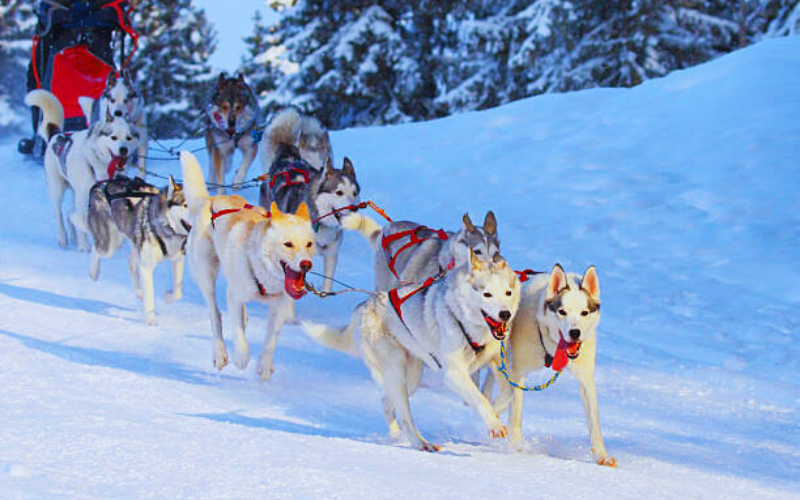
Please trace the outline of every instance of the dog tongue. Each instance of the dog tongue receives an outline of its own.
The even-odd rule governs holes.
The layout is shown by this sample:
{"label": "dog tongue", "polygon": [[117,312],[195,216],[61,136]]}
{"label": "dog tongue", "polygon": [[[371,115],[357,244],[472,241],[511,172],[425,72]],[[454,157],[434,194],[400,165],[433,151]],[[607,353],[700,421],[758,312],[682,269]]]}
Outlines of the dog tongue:
{"label": "dog tongue", "polygon": [[566,342],[562,337],[559,341],[558,345],[552,364],[552,369],[556,371],[560,371],[564,369],[569,361],[568,354],[568,350],[571,346],[571,344]]}
{"label": "dog tongue", "polygon": [[109,179],[113,179],[117,171],[123,171],[127,157],[119,157],[113,156],[107,167],[107,173]]}
{"label": "dog tongue", "polygon": [[285,290],[293,299],[298,300],[306,294],[305,285],[305,273],[294,271],[288,265],[284,267],[285,279]]}

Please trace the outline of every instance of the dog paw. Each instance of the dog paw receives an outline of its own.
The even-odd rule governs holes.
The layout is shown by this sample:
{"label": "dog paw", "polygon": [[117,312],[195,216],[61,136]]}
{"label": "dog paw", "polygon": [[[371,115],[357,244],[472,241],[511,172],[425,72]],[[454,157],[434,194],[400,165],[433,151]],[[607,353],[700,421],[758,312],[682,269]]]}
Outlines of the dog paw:
{"label": "dog paw", "polygon": [[428,442],[424,442],[417,448],[421,451],[432,452],[436,452],[440,451],[441,447],[439,445],[432,443]]}
{"label": "dog paw", "polygon": [[509,445],[511,449],[517,452],[522,452],[524,448],[524,441],[521,432],[518,430],[512,429],[509,433],[508,439]]}
{"label": "dog paw", "polygon": [[504,438],[508,435],[508,431],[505,425],[499,423],[489,429],[490,434],[493,439],[499,439]]}
{"label": "dog paw", "polygon": [[262,362],[259,366],[257,371],[262,381],[269,381],[271,377],[274,372],[274,366],[265,366]]}
{"label": "dog paw", "polygon": [[617,462],[615,458],[610,456],[605,456],[597,459],[596,462],[599,465],[613,468],[617,468]]}
{"label": "dog paw", "polygon": [[148,314],[145,319],[148,326],[157,326],[158,324],[157,320],[155,315],[153,313],[152,315]]}
{"label": "dog paw", "polygon": [[340,222],[341,226],[346,229],[351,230],[356,230],[360,226],[361,222],[361,215],[355,212],[351,212],[341,217]]}
{"label": "dog paw", "polygon": [[68,243],[68,241],[66,237],[60,237],[57,239],[57,243],[59,247],[63,248],[67,247]]}
{"label": "dog paw", "polygon": [[238,343],[235,345],[234,356],[234,363],[239,369],[244,370],[247,366],[249,362],[250,358],[250,354],[249,345],[246,343]]}
{"label": "dog paw", "polygon": [[222,370],[229,362],[227,353],[223,343],[221,350],[219,347],[215,348],[214,357],[212,361],[214,365],[217,370]]}
{"label": "dog paw", "polygon": [[170,290],[165,293],[164,298],[167,303],[172,303],[178,301],[182,298],[182,292],[181,290],[175,291]]}

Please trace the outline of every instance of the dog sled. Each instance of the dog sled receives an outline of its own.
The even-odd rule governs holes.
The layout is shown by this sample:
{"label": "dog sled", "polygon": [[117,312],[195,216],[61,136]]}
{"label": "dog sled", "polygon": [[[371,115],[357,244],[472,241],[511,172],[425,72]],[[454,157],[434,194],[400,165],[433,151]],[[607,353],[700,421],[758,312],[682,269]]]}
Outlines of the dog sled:
{"label": "dog sled", "polygon": [[[138,35],[131,26],[130,17],[132,6],[129,0],[100,0],[84,1],[62,0],[42,0],[37,10],[38,20],[32,46],[31,58],[28,69],[27,87],[28,91],[39,88],[49,90],[58,98],[64,109],[64,131],[68,133],[85,129],[88,125],[78,101],[79,97],[86,96],[97,100],[104,90],[108,76],[113,71],[118,74],[130,61],[136,50]],[[41,116],[40,109],[33,107],[32,112],[33,137],[20,140],[18,150],[39,159],[43,157],[45,145],[36,132]],[[126,38],[130,38],[133,46],[126,56]],[[115,61],[114,52],[119,49],[119,63]]]}

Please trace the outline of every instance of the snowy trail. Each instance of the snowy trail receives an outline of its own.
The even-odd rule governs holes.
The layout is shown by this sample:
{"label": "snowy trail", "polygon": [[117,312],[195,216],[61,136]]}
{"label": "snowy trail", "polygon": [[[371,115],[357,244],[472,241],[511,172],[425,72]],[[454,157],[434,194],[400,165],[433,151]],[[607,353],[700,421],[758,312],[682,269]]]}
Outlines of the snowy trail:
{"label": "snowy trail", "polygon": [[[41,168],[19,158],[9,141],[0,142],[6,181],[0,193],[0,305],[0,495],[3,499],[324,498],[462,498],[468,496],[606,498],[800,498],[799,366],[800,302],[800,201],[796,194],[800,169],[800,38],[770,41],[630,90],[597,90],[529,99],[493,110],[417,124],[333,133],[338,162],[345,154],[354,161],[364,193],[395,216],[453,228],[467,209],[477,219],[490,207],[497,213],[503,252],[515,266],[548,269],[556,261],[578,273],[591,263],[598,265],[604,304],[597,372],[602,425],[609,452],[619,459],[618,471],[593,465],[576,381],[566,376],[546,392],[526,396],[523,426],[527,450],[520,455],[489,439],[476,416],[430,375],[411,403],[423,435],[445,447],[441,454],[423,454],[388,440],[376,388],[361,361],[318,347],[293,326],[285,327],[276,356],[276,374],[269,384],[257,382],[252,364],[244,373],[231,366],[218,373],[211,367],[208,315],[191,277],[186,280],[184,301],[169,305],[157,300],[158,328],[143,325],[127,274],[127,249],[105,263],[98,284],[87,279],[88,255],[58,249]],[[371,253],[356,235],[347,235],[337,278],[356,286],[371,286]],[[298,315],[334,323],[346,323],[358,296],[302,299]],[[254,305],[248,335],[254,355],[260,353],[267,309]],[[169,281],[168,265],[156,269],[156,293],[162,295]],[[153,165],[158,172],[179,172],[176,163]]]}

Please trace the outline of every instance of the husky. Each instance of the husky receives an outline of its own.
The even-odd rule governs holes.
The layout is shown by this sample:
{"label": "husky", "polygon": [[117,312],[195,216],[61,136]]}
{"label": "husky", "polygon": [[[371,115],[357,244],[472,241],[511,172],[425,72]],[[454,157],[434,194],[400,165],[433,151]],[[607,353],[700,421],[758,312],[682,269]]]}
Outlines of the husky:
{"label": "husky", "polygon": [[338,329],[307,322],[302,323],[304,330],[320,344],[363,357],[374,379],[384,390],[383,407],[390,433],[397,438],[401,430],[413,447],[426,451],[437,451],[440,447],[423,439],[414,423],[408,400],[418,386],[424,365],[443,372],[445,384],[478,413],[493,439],[505,437],[508,432],[489,402],[473,383],[470,375],[499,354],[499,341],[506,337],[507,325],[513,318],[518,308],[521,286],[514,272],[499,254],[487,264],[470,251],[468,262],[455,268],[441,279],[421,289],[414,285],[401,286],[395,294],[379,292],[357,307],[348,327]]}
{"label": "husky", "polygon": [[120,174],[113,179],[99,182],[92,187],[89,202],[88,222],[94,243],[92,250],[89,275],[92,280],[98,280],[101,258],[110,258],[123,243],[122,233],[131,241],[131,252],[129,258],[129,269],[137,296],[141,300],[144,319],[150,325],[156,325],[154,303],[153,272],[157,264],[166,258],[171,261],[174,287],[164,295],[167,302],[178,301],[182,296],[183,267],[186,241],[191,227],[188,221],[188,209],[182,187],[170,176],[168,185],[160,189],[137,178],[131,179]]}
{"label": "husky", "polygon": [[95,100],[89,97],[80,97],[79,102],[90,126],[108,114],[117,117],[124,117],[131,125],[135,127],[139,135],[139,143],[135,157],[138,167],[138,176],[143,178],[146,171],[146,158],[148,150],[148,133],[144,101],[141,95],[137,90],[134,78],[129,70],[123,69],[119,77],[113,70],[109,74],[105,88],[99,99]]}
{"label": "husky", "polygon": [[45,90],[36,89],[28,93],[25,99],[27,105],[40,107],[43,117],[38,132],[47,144],[44,160],[48,193],[54,205],[58,244],[63,247],[67,245],[68,240],[61,211],[65,191],[69,188],[73,191],[73,206],[67,222],[70,234],[75,240],[77,226],[77,244],[80,251],[89,251],[87,215],[90,190],[97,181],[108,179],[125,168],[129,155],[139,146],[139,132],[123,117],[113,116],[107,108],[104,118],[85,130],[69,135],[61,134],[64,118],[63,108],[56,96]]}
{"label": "husky", "polygon": [[187,252],[192,276],[199,287],[208,305],[213,333],[213,363],[220,371],[229,361],[222,333],[221,317],[216,301],[216,280],[220,267],[227,282],[227,304],[234,336],[234,362],[241,370],[247,367],[250,355],[245,333],[247,319],[246,302],[259,301],[269,304],[269,321],[265,343],[257,370],[263,380],[268,380],[273,372],[273,357],[280,330],[285,321],[294,316],[294,301],[305,295],[305,275],[311,268],[316,249],[308,206],[301,202],[294,214],[283,213],[273,201],[268,212],[261,207],[250,205],[239,195],[210,197],[198,162],[192,154],[184,151],[181,155],[184,181],[184,191],[189,208],[191,229],[187,243]]}
{"label": "husky", "polygon": [[488,263],[499,254],[500,246],[496,218],[492,211],[487,211],[482,228],[474,226],[468,214],[464,214],[459,232],[432,230],[418,223],[407,221],[395,221],[381,228],[374,220],[360,213],[349,214],[341,220],[344,227],[361,233],[375,250],[374,266],[375,274],[375,290],[386,291],[408,282],[421,282],[430,277],[467,262],[470,250],[479,260]]}
{"label": "husky", "polygon": [[[598,277],[594,266],[589,267],[582,277],[572,273],[566,274],[560,265],[556,264],[551,273],[544,273],[533,276],[525,286],[517,315],[512,323],[510,370],[511,380],[522,381],[529,372],[551,366],[555,370],[567,369],[579,382],[590,435],[592,453],[596,462],[601,465],[616,467],[616,459],[607,453],[599,424],[597,395],[594,378],[597,338],[597,329],[600,319],[600,291]],[[521,448],[522,391],[515,390],[500,377],[500,393],[494,403],[494,407],[501,412],[511,403],[509,414],[510,442],[517,448]]]}
{"label": "husky", "polygon": [[[235,150],[241,150],[243,158],[234,178],[234,183],[244,182],[248,169],[256,157],[259,147],[250,134],[258,122],[260,113],[256,97],[252,90],[247,84],[242,74],[235,78],[227,78],[224,72],[219,75],[206,112],[207,126],[205,138],[207,151],[210,159],[209,168],[209,178],[219,185],[224,184],[224,176],[230,169]],[[218,188],[218,193],[222,193],[222,188]]]}
{"label": "husky", "polygon": [[[343,233],[341,222],[343,217],[352,211],[351,207],[360,203],[360,189],[353,164],[349,158],[344,157],[342,169],[335,169],[329,159],[324,171],[320,173],[301,157],[301,152],[293,145],[284,142],[269,170],[270,178],[261,185],[260,196],[260,205],[267,208],[274,200],[282,212],[294,212],[302,201],[309,206],[312,219],[319,221],[314,224],[316,246],[319,252],[324,257],[324,275],[323,290],[328,292],[332,290],[332,280],[336,267]],[[270,136],[270,142],[274,142],[274,136]]]}
{"label": "husky", "polygon": [[298,149],[302,158],[318,171],[322,171],[328,163],[333,163],[333,154],[328,132],[316,118],[302,114],[291,108],[279,111],[270,122],[265,133],[266,141],[266,146],[262,148],[261,159],[264,173],[268,173],[274,162],[278,159],[284,145],[291,144]]}

